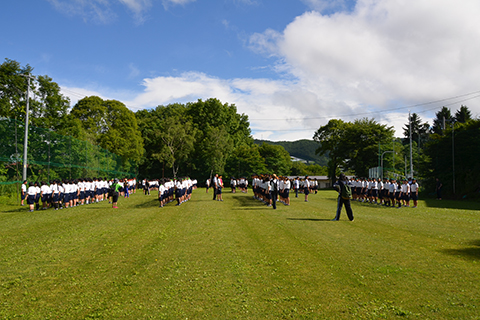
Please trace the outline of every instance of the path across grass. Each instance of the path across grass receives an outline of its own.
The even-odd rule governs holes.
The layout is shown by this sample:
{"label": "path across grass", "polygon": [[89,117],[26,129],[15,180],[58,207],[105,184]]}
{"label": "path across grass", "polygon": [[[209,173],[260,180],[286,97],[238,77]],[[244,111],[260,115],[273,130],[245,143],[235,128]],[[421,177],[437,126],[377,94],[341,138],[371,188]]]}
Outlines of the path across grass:
{"label": "path across grass", "polygon": [[454,203],[444,203],[450,209],[443,209],[421,201],[418,208],[395,209],[353,202],[355,222],[348,222],[344,211],[339,222],[330,221],[334,216],[336,204],[335,191],[323,191],[309,197],[309,203],[293,196],[291,206],[279,205],[276,211],[252,199],[252,193],[224,193],[224,202],[212,201],[212,194],[200,189],[194,192],[192,200],[180,206],[169,205],[160,209],[154,197],[136,193],[128,199],[119,199],[119,209],[113,210],[106,202],[59,211],[48,210],[29,213],[25,207],[0,207],[0,318],[51,319],[348,319],[356,318],[461,319],[480,319],[480,209],[475,202],[456,210]]}

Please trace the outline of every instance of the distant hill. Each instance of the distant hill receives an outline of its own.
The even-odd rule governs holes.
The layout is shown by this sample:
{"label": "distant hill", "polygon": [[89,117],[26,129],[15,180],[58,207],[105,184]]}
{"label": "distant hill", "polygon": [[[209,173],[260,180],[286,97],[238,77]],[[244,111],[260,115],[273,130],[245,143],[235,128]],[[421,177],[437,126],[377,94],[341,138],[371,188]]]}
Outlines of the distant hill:
{"label": "distant hill", "polygon": [[305,139],[296,141],[280,141],[276,142],[267,140],[259,140],[255,139],[254,143],[258,145],[265,143],[273,145],[280,145],[284,147],[287,152],[292,156],[306,160],[322,166],[326,166],[328,161],[328,155],[322,156],[321,157],[315,154],[315,152],[320,144],[312,140]]}

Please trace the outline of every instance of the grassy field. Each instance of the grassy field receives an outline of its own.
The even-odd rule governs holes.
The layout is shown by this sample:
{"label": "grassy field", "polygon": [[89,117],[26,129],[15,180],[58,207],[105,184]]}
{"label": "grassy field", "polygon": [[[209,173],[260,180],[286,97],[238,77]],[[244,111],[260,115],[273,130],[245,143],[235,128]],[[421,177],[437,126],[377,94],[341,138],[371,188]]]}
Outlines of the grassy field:
{"label": "grassy field", "polygon": [[280,205],[276,211],[252,199],[252,193],[224,194],[224,202],[211,201],[212,194],[200,189],[194,192],[193,199],[179,207],[171,204],[159,209],[154,196],[134,195],[128,199],[120,199],[118,210],[111,209],[107,202],[65,210],[28,212],[26,207],[0,206],[0,318],[51,319],[350,319],[480,319],[480,207],[478,203],[420,201],[419,208],[395,209],[353,202],[355,222],[348,222],[344,211],[339,222],[329,221],[334,217],[336,192],[323,191],[309,197],[309,203],[293,196],[291,206]]}

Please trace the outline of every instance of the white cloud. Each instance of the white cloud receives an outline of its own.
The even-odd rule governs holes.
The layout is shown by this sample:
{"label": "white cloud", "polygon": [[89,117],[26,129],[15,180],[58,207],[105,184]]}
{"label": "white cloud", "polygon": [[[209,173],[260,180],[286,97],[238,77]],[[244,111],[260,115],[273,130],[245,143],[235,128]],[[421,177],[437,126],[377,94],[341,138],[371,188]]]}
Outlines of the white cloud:
{"label": "white cloud", "polygon": [[129,73],[129,78],[135,78],[139,76],[140,75],[140,71],[132,62],[130,65],[129,63],[130,75]]}
{"label": "white cloud", "polygon": [[163,5],[165,8],[166,9],[172,5],[185,5],[191,2],[195,2],[197,0],[162,0]]}
{"label": "white cloud", "polygon": [[[448,104],[453,113],[463,104],[467,105],[475,117],[480,114],[480,99],[464,101],[451,100],[420,106],[415,105],[480,90],[480,65],[477,61],[480,54],[480,2],[473,0],[454,2],[450,0],[418,0],[412,3],[390,0],[358,0],[354,9],[325,15],[317,11],[307,12],[299,16],[280,32],[270,29],[251,35],[249,45],[255,52],[274,58],[276,70],[284,77],[279,80],[239,78],[221,79],[204,73],[186,72],[177,76],[159,77],[144,80],[145,90],[125,103],[134,110],[179,102],[183,103],[214,97],[237,106],[239,112],[248,114],[255,137],[269,138],[275,140],[292,140],[312,137],[315,130],[332,118],[341,118],[348,121],[364,117],[374,118],[380,122],[395,127],[397,136],[403,136],[402,127],[408,120],[408,108],[398,109],[409,105],[412,112],[418,113],[424,121],[431,121],[435,111]],[[327,2],[309,0],[310,5],[320,8]],[[346,1],[334,2],[337,7],[346,5]],[[181,0],[170,4],[185,4]]]}
{"label": "white cloud", "polygon": [[[93,22],[102,24],[106,24],[110,23],[116,19],[117,15],[114,6],[119,3],[128,8],[128,10],[132,12],[136,23],[143,23],[145,19],[145,14],[153,6],[153,0],[46,0],[49,2],[59,11],[65,14],[73,16],[80,16],[86,22]],[[161,0],[165,8],[171,5],[185,5],[196,0]]]}
{"label": "white cloud", "polygon": [[[297,18],[280,33],[270,30],[251,36],[250,43],[256,51],[279,58],[285,69],[298,78],[297,85],[305,94],[296,94],[291,97],[304,96],[300,103],[290,102],[300,114],[321,113],[328,115],[338,115],[350,111],[355,115],[363,111],[391,109],[399,105],[412,105],[479,90],[480,66],[476,60],[480,53],[480,24],[477,19],[480,12],[480,1],[467,0],[460,3],[447,0],[420,0],[415,2],[359,0],[353,11],[324,15],[316,11],[305,13]],[[404,110],[403,116],[392,114],[378,114],[375,119],[396,125],[397,135],[402,135],[400,122],[406,122],[408,110]],[[471,109],[479,108],[478,100],[470,102]],[[311,4],[321,7],[326,1],[312,1]],[[425,108],[417,108],[411,112],[422,112]],[[453,111],[461,104],[452,106]],[[430,118],[431,114],[422,118]]]}
{"label": "white cloud", "polygon": [[73,16],[80,16],[85,22],[90,21],[97,23],[104,24],[109,23],[115,19],[116,19],[116,15],[113,9],[112,11],[110,0],[47,0],[59,11],[65,14]]}
{"label": "white cloud", "polygon": [[302,0],[305,4],[314,10],[315,10],[319,12],[330,11],[343,11],[347,9],[348,7],[348,2],[352,2],[352,0],[349,1],[345,0]]}

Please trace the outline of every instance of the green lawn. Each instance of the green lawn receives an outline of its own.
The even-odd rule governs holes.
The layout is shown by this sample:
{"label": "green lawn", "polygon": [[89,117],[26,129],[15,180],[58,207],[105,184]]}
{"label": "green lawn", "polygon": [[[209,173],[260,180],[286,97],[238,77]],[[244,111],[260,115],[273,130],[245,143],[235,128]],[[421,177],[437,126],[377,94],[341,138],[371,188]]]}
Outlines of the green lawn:
{"label": "green lawn", "polygon": [[194,192],[193,199],[179,207],[171,204],[159,209],[154,196],[134,195],[128,199],[120,199],[118,210],[111,209],[107,202],[65,210],[28,212],[26,207],[0,206],[0,318],[51,319],[361,319],[405,318],[410,319],[480,319],[480,207],[478,203],[461,203],[461,209],[456,209],[455,202],[420,202],[419,208],[395,209],[353,202],[355,221],[349,222],[344,211],[339,222],[332,222],[336,206],[336,192],[324,191],[309,196],[309,203],[293,196],[291,206],[280,205],[276,211],[252,199],[252,193],[224,194],[224,202],[211,201],[212,194],[200,189]]}

